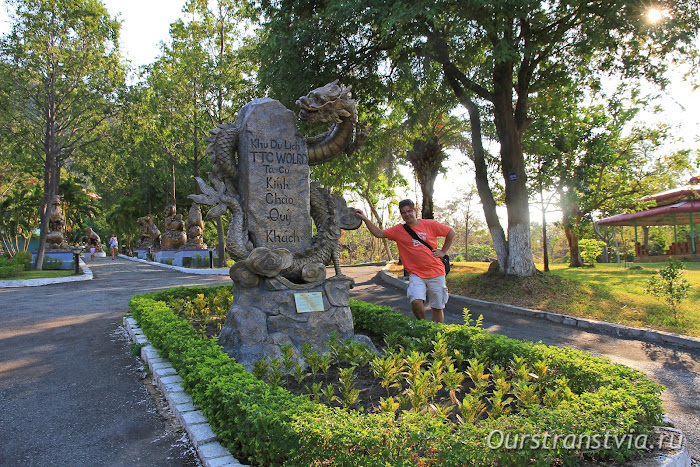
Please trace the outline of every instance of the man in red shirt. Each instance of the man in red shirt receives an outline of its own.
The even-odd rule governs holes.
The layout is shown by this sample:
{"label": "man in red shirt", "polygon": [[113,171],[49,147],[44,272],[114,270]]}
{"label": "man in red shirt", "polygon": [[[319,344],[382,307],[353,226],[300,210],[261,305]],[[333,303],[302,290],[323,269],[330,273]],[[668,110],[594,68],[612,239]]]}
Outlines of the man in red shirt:
{"label": "man in red shirt", "polygon": [[[444,307],[449,297],[445,281],[445,269],[441,258],[447,254],[455,235],[455,231],[450,227],[431,219],[416,219],[415,205],[412,200],[408,199],[399,202],[399,208],[402,219],[419,237],[430,245],[430,249],[420,242],[414,239],[406,230],[403,224],[396,225],[388,229],[382,230],[370,221],[359,208],[355,210],[355,215],[364,221],[370,232],[377,238],[387,238],[397,243],[400,257],[405,269],[409,274],[409,285],[407,295],[411,303],[412,310],[417,319],[425,319],[425,308],[424,304],[427,298],[432,309],[432,319],[436,322],[444,323]],[[446,237],[442,249],[437,249],[437,237]]]}

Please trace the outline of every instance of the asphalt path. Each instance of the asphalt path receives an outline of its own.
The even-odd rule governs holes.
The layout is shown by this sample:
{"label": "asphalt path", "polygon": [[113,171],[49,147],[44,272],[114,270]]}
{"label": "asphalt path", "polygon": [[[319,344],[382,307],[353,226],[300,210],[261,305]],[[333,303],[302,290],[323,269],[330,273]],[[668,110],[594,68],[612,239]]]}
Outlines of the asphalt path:
{"label": "asphalt path", "polygon": [[[137,360],[130,356],[129,347],[120,325],[131,295],[183,285],[209,285],[230,283],[229,277],[193,275],[122,259],[99,258],[88,262],[94,273],[94,280],[25,288],[0,289],[0,433],[4,434],[0,447],[0,465],[48,466],[53,465],[90,466],[163,466],[196,465],[195,454],[184,437],[171,426],[147,391]],[[697,396],[700,383],[700,352],[588,332],[540,319],[494,313],[471,306],[473,316],[484,315],[484,329],[510,337],[581,349],[643,371],[651,378],[667,387],[662,397],[667,414],[686,435],[691,456],[700,459],[700,403]],[[352,298],[389,306],[411,315],[404,291],[379,282],[377,275],[381,266],[346,267],[342,271],[355,279],[356,284],[351,293]],[[462,323],[463,303],[453,296],[446,307],[446,323]]]}
{"label": "asphalt path", "polygon": [[191,275],[121,259],[113,260],[109,257],[86,261],[94,274],[94,280],[34,287],[0,289],[0,466],[163,466],[196,465],[196,455],[185,437],[170,426],[143,384],[138,362],[132,355],[120,325],[131,295],[182,285],[229,283],[227,276],[205,276]]}

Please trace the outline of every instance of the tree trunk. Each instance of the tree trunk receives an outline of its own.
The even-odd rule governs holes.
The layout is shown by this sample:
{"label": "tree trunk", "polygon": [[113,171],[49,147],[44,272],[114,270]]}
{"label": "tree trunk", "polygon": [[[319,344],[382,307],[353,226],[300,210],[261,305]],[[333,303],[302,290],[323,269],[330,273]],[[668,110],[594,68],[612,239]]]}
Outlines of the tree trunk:
{"label": "tree trunk", "polygon": [[465,217],[465,261],[469,261],[469,213],[467,213]]}
{"label": "tree trunk", "polygon": [[583,267],[583,262],[580,256],[579,249],[579,238],[576,230],[581,214],[576,199],[570,197],[569,193],[572,193],[573,190],[564,191],[564,186],[559,186],[558,190],[560,195],[560,201],[562,213],[562,222],[567,240],[570,254],[570,262],[569,267]]}
{"label": "tree trunk", "polygon": [[507,209],[508,225],[508,257],[505,270],[506,274],[526,277],[536,273],[531,247],[530,234],[529,201],[525,164],[522,148],[522,129],[520,123],[515,119],[513,105],[513,89],[512,68],[507,62],[496,66],[494,73],[494,91],[493,95],[494,115],[494,121],[499,138],[502,171],[505,183],[505,200]]}
{"label": "tree trunk", "polygon": [[[362,196],[369,206],[373,217],[374,217],[376,225],[381,229],[383,229],[383,224],[375,206],[372,202],[370,197],[368,193],[363,193]],[[384,238],[383,237],[382,241],[388,260],[391,261],[393,260],[393,255],[390,248],[388,239]]]}
{"label": "tree trunk", "polygon": [[569,267],[583,267],[583,263],[579,253],[579,237],[574,228],[571,214],[564,209],[562,224],[563,222],[564,231],[566,236],[570,254],[570,262]]}
{"label": "tree trunk", "polygon": [[171,200],[171,204],[176,207],[175,192],[175,160],[174,155],[172,151],[170,151],[170,191],[169,195]]}
{"label": "tree trunk", "polygon": [[44,195],[41,202],[40,209],[40,237],[36,260],[34,266],[34,270],[42,270],[48,232],[49,221],[47,214],[48,206],[53,198],[58,194],[58,188],[60,176],[60,167],[56,159],[54,151],[51,155],[47,156],[44,185]]}
{"label": "tree trunk", "polygon": [[473,153],[476,177],[476,186],[484,212],[488,228],[492,238],[498,261],[501,271],[506,271],[506,267],[509,251],[504,231],[500,223],[496,210],[496,204],[491,190],[489,185],[487,168],[481,134],[480,113],[478,106],[469,98],[462,93],[461,100],[462,104],[467,108],[470,118]]}
{"label": "tree trunk", "polygon": [[542,198],[542,192],[540,191],[541,202],[542,214],[542,223],[543,253],[544,271],[547,272],[549,271],[549,261],[547,243],[547,231],[546,216],[545,207]]}
{"label": "tree trunk", "polygon": [[424,183],[420,183],[422,195],[422,207],[421,218],[426,219],[434,219],[434,204],[433,200],[434,188],[434,184],[436,177],[429,177]]}
{"label": "tree trunk", "polygon": [[[196,180],[197,177],[199,177],[199,140],[198,127],[197,112],[196,107],[193,111],[193,170],[194,194],[200,194],[199,186]],[[196,104],[196,97],[195,99],[195,106]]]}
{"label": "tree trunk", "polygon": [[428,219],[434,219],[434,205],[433,200],[434,184],[445,156],[441,145],[436,138],[428,141],[420,139],[414,140],[412,150],[408,151],[406,157],[414,169],[415,175],[421,190],[422,199],[421,204],[421,218]]}
{"label": "tree trunk", "polygon": [[[225,239],[224,234],[222,217],[218,217],[216,220],[217,234],[217,252],[219,267],[226,267]],[[217,72],[220,72],[220,64],[224,57],[225,43],[225,38],[224,23],[222,19],[218,33],[219,35],[219,53],[217,65]],[[219,86],[216,93],[217,95],[217,124],[223,124],[223,105],[224,101],[223,96],[223,90]],[[220,13],[222,7],[219,3]],[[223,18],[221,13],[219,18]],[[219,85],[221,85],[221,80],[219,80]]]}

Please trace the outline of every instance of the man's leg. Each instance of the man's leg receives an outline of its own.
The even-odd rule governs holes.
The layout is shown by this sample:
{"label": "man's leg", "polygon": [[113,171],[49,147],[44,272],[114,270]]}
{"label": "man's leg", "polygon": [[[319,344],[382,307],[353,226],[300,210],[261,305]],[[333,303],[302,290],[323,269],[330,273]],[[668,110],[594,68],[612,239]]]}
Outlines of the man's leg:
{"label": "man's leg", "polygon": [[427,288],[427,296],[432,312],[432,318],[433,322],[444,323],[444,308],[449,297],[445,283],[445,276],[439,276],[439,277],[428,279],[426,284]]}
{"label": "man's leg", "polygon": [[416,318],[420,320],[424,320],[425,318],[425,311],[424,300],[418,299],[411,301],[411,305],[412,311]]}

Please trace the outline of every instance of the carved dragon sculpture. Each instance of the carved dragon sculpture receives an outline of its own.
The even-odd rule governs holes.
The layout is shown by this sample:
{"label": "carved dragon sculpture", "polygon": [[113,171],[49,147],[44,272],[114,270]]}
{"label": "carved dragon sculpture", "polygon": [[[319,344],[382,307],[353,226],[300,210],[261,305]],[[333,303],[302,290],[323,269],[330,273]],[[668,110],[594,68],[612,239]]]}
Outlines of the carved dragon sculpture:
{"label": "carved dragon sculpture", "polygon": [[[262,277],[282,277],[295,282],[313,283],[325,279],[325,266],[334,262],[336,274],[340,275],[338,252],[341,229],[350,230],[358,228],[361,222],[346,205],[343,199],[314,182],[310,185],[310,212],[317,229],[310,247],[300,252],[293,253],[285,249],[254,248],[245,227],[245,215],[237,189],[239,128],[232,124],[224,124],[212,130],[207,150],[211,155],[213,169],[209,176],[210,185],[200,178],[196,179],[203,194],[188,196],[196,203],[213,206],[206,215],[207,219],[219,217],[229,209],[233,215],[226,237],[226,246],[230,256],[238,262],[231,268],[231,277],[246,287],[254,287]],[[330,160],[344,152],[350,154],[366,141],[368,130],[358,130],[356,104],[351,98],[351,87],[338,86],[337,80],[311,92],[296,101],[300,107],[299,118],[303,121],[333,123],[331,130],[315,137],[306,137],[309,165],[316,165]]]}

